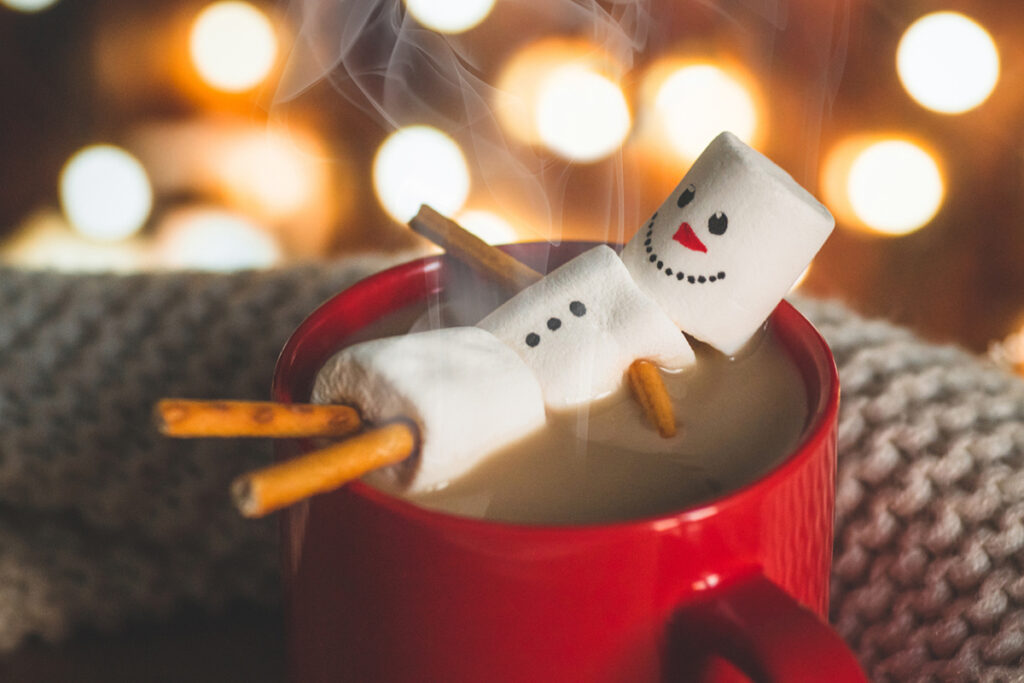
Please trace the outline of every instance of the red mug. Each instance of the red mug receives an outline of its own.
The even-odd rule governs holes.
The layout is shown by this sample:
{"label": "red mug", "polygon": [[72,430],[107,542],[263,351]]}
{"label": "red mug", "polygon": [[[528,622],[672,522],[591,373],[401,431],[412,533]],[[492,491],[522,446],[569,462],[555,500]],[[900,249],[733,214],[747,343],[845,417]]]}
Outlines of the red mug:
{"label": "red mug", "polygon": [[[586,526],[527,526],[457,517],[417,507],[358,482],[295,505],[283,513],[281,525],[289,672],[296,683],[320,681],[583,681],[742,680],[742,674],[764,681],[864,681],[853,654],[826,622],[833,531],[838,378],[828,345],[797,311],[783,301],[772,315],[776,331],[804,377],[810,412],[800,443],[780,465],[750,484],[705,503],[653,518]],[[368,278],[327,301],[303,322],[283,348],[274,376],[273,398],[285,402],[307,400],[318,368],[354,334],[377,319],[440,294],[453,267],[442,256],[404,264]],[[593,244],[516,244],[505,249],[539,270],[559,265]],[[279,445],[279,457],[290,457],[310,445],[292,440]]]}

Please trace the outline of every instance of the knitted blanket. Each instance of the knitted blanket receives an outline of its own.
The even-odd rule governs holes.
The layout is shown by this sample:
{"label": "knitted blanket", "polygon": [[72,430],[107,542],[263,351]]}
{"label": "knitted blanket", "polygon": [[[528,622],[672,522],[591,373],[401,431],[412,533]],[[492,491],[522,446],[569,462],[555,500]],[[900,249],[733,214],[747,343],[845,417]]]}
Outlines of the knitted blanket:
{"label": "knitted blanket", "polygon": [[[115,628],[127,619],[160,618],[188,604],[215,609],[228,600],[277,601],[279,594],[274,522],[241,520],[225,494],[232,477],[271,460],[269,444],[246,440],[175,441],[160,437],[151,426],[150,409],[159,397],[265,399],[277,352],[296,325],[325,298],[396,259],[375,258],[337,264],[235,274],[64,275],[0,269],[0,650],[13,650],[29,635],[57,641],[79,626]],[[837,303],[800,299],[794,301],[825,336],[837,357],[842,388],[832,621],[874,680],[1024,680],[1024,381],[956,348],[925,343],[906,330],[882,322],[864,320]]]}

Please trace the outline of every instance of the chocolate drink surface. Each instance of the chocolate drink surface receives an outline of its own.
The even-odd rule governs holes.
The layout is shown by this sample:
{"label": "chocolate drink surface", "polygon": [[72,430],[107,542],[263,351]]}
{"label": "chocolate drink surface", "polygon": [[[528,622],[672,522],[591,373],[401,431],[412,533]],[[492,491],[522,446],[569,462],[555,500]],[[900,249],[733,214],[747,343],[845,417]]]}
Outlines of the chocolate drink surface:
{"label": "chocolate drink surface", "polygon": [[547,427],[494,454],[445,488],[408,497],[419,505],[449,513],[510,522],[557,524],[599,523],[641,518],[675,511],[743,486],[770,470],[796,446],[808,413],[801,376],[769,328],[742,357],[730,359],[704,345],[697,345],[698,362],[691,369],[664,375],[680,428],[676,436],[665,439],[646,421],[640,408],[626,390],[575,411],[549,415]]}
{"label": "chocolate drink surface", "polygon": [[[808,409],[802,377],[769,326],[732,359],[696,341],[697,364],[683,371],[663,374],[680,428],[675,438],[663,439],[647,421],[627,389],[577,410],[549,414],[546,427],[489,456],[464,475],[440,489],[408,495],[385,485],[382,478],[369,474],[364,481],[421,506],[453,514],[509,522],[535,524],[578,524],[612,522],[647,517],[679,510],[736,489],[758,478],[784,459],[797,444],[806,422]],[[476,293],[471,302],[446,300],[428,310],[421,306],[408,309],[360,331],[361,339],[450,325],[471,324],[493,301]]]}

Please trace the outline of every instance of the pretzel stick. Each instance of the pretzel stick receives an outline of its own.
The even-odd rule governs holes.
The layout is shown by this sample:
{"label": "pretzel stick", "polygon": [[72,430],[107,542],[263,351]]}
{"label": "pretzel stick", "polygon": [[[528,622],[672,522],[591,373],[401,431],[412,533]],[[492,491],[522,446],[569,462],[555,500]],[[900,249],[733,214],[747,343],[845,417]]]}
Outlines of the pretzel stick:
{"label": "pretzel stick", "polygon": [[[418,213],[409,223],[410,228],[444,249],[452,257],[497,282],[512,294],[543,278],[541,274],[479,238],[455,222],[442,215],[427,205],[422,205]],[[631,386],[649,421],[666,438],[676,434],[675,416],[671,409],[671,401],[661,377],[654,365],[647,361],[637,360],[631,366],[628,373]]]}
{"label": "pretzel stick", "polygon": [[543,275],[497,248],[488,244],[453,221],[442,215],[427,205],[422,205],[417,215],[409,221],[410,228],[442,248],[451,256],[460,262],[478,271],[498,284],[509,293],[516,293],[541,279]]}
{"label": "pretzel stick", "polygon": [[255,401],[212,401],[164,399],[158,402],[154,410],[154,418],[158,428],[164,435],[181,438],[214,437],[268,437],[345,436],[358,430],[362,424],[357,411],[349,406],[337,405],[290,404]]}
{"label": "pretzel stick", "polygon": [[415,428],[403,422],[395,422],[363,433],[332,445],[241,476],[231,484],[231,494],[236,506],[243,516],[251,518],[260,517],[305,498],[336,489],[372,470],[401,461],[410,456],[416,448],[417,436]]}
{"label": "pretzel stick", "polygon": [[636,360],[631,364],[627,373],[630,385],[638,401],[641,405],[649,421],[655,426],[662,437],[667,438],[676,435],[676,423],[671,401],[661,375],[655,365],[645,360]]}

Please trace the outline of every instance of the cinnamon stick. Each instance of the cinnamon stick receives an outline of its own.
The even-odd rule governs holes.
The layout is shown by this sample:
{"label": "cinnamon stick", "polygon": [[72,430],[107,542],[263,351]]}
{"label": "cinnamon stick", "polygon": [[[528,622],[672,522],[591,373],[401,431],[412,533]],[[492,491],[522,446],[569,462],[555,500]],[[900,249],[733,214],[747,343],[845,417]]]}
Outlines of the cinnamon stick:
{"label": "cinnamon stick", "polygon": [[509,293],[516,293],[541,279],[542,274],[484,241],[455,222],[439,213],[427,205],[422,205],[417,215],[409,221],[410,228],[444,249],[450,256],[474,269],[499,285]]}

